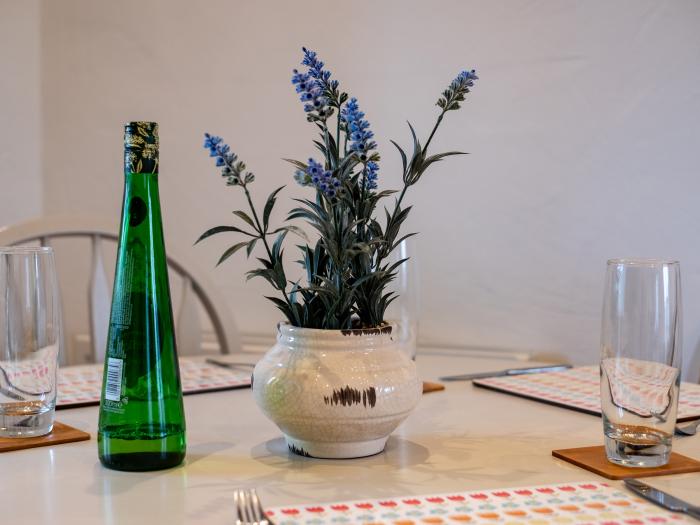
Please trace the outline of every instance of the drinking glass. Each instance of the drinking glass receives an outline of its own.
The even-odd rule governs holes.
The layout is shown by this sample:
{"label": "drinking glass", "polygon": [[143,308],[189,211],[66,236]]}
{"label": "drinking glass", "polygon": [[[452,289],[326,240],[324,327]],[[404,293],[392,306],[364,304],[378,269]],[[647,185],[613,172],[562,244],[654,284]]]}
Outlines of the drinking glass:
{"label": "drinking glass", "polygon": [[419,308],[420,302],[419,273],[417,253],[414,238],[410,237],[401,241],[389,258],[389,263],[395,263],[407,258],[398,268],[398,273],[392,285],[392,290],[399,296],[388,306],[387,319],[397,323],[399,333],[397,335],[399,346],[409,358],[415,360],[417,347]]}
{"label": "drinking glass", "polygon": [[56,384],[58,357],[61,338],[61,315],[53,252],[50,247],[0,247],[0,437],[26,437],[43,435],[51,432],[53,426],[56,395]]}
{"label": "drinking glass", "polygon": [[681,296],[679,263],[674,261],[639,259],[614,259],[608,260],[602,320],[601,355],[601,398],[606,454],[610,462],[630,467],[652,467],[664,465],[669,461],[679,398],[682,345],[681,340]]}

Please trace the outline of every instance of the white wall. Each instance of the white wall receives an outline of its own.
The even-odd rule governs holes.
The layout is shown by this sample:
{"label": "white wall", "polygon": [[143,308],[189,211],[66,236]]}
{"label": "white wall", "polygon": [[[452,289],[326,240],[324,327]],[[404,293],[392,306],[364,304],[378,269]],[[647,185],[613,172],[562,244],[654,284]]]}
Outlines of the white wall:
{"label": "white wall", "polygon": [[0,197],[0,226],[25,220],[40,214],[42,202],[41,177],[41,102],[39,26],[40,0],[29,0],[18,2],[11,0],[0,0]]}
{"label": "white wall", "polygon": [[201,146],[203,131],[222,134],[256,173],[255,193],[260,202],[277,185],[288,183],[287,196],[301,196],[282,157],[309,157],[314,128],[307,124],[288,79],[304,44],[317,49],[344,87],[358,97],[376,133],[383,156],[381,182],[384,188],[399,184],[399,160],[387,139],[408,143],[407,118],[425,136],[436,114],[435,99],[460,69],[477,67],[481,78],[462,111],[450,115],[434,144],[436,149],[463,149],[473,154],[438,165],[409,197],[416,206],[410,224],[419,231],[423,309],[421,338],[426,341],[566,354],[579,364],[597,359],[605,258],[616,256],[666,256],[681,259],[684,282],[686,375],[697,379],[700,364],[700,212],[697,206],[700,122],[700,3],[696,1],[426,1],[286,2],[151,0],[65,0],[42,3],[42,33],[44,200],[46,213],[73,210],[106,213],[118,220],[121,195],[122,123],[138,118],[161,122],[161,194],[168,243],[191,252],[227,293],[242,331],[270,333],[279,314],[260,297],[268,291],[263,282],[244,283],[243,272],[250,267],[241,257],[214,271],[213,264],[227,243],[224,238],[190,249],[189,245],[206,228],[231,221],[230,211],[244,204],[238,191],[226,188]]}

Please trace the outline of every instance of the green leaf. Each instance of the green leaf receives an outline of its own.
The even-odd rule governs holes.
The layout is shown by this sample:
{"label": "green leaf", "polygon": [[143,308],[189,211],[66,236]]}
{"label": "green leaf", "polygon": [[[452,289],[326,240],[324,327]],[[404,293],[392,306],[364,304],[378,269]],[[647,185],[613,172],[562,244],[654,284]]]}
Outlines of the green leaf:
{"label": "green leaf", "polygon": [[295,326],[302,327],[307,326],[307,322],[305,319],[305,310],[303,306],[297,302],[293,302]]}
{"label": "green leaf", "polygon": [[398,150],[401,156],[403,168],[403,173],[405,174],[406,173],[407,165],[407,158],[406,154],[402,148],[401,148],[395,141],[391,140],[390,141]]}
{"label": "green leaf", "polygon": [[307,199],[293,199],[296,201],[306,205],[314,211],[319,217],[324,218],[328,218],[328,212],[319,204],[311,201]]}
{"label": "green leaf", "polygon": [[293,313],[290,309],[286,302],[278,298],[269,296],[265,296],[265,298],[271,301],[276,305],[279,310],[281,310],[287,319],[291,324],[295,324],[295,319]]}
{"label": "green leaf", "polygon": [[287,281],[285,273],[283,267],[282,263],[281,258],[277,260],[273,269],[275,285],[281,290],[285,289]]}
{"label": "green leaf", "polygon": [[394,272],[395,270],[405,262],[409,260],[408,256],[399,260],[394,263],[388,267],[385,271],[388,273]]}
{"label": "green leaf", "polygon": [[289,225],[278,228],[270,233],[273,234],[278,233],[282,231],[287,231],[295,234],[308,242],[309,239],[306,233],[300,228],[292,225]]}
{"label": "green leaf", "polygon": [[408,125],[410,129],[414,143],[414,158],[419,154],[423,151],[422,150],[421,146],[414,129],[410,122],[408,122]]}
{"label": "green leaf", "polygon": [[239,250],[248,244],[248,241],[244,242],[241,242],[234,245],[227,249],[220,258],[216,265],[218,266],[227,259]]}
{"label": "green leaf", "polygon": [[240,210],[237,210],[232,212],[233,214],[237,216],[243,220],[252,227],[253,227],[255,231],[259,231],[258,230],[255,224],[251,218],[248,214]]}
{"label": "green leaf", "polygon": [[327,159],[329,166],[334,170],[338,167],[336,161],[338,157],[338,151],[337,146],[333,137],[329,132],[324,130],[324,141],[326,145],[326,151],[328,152]]}
{"label": "green leaf", "polygon": [[305,170],[309,167],[304,163],[293,159],[283,158],[282,160],[292,164],[296,167],[302,170]]}
{"label": "green leaf", "polygon": [[300,208],[296,208],[291,210],[288,215],[287,220],[292,220],[296,219],[301,218],[310,222],[314,222],[317,220],[317,216],[310,211],[305,209]]}
{"label": "green leaf", "polygon": [[246,249],[247,253],[247,257],[249,258],[258,240],[258,238],[256,238],[248,242]]}
{"label": "green leaf", "polygon": [[299,282],[297,281],[293,283],[292,282],[292,287],[290,291],[289,297],[291,302],[294,304],[296,303],[296,297],[300,287],[299,286]]}
{"label": "green leaf", "polygon": [[414,233],[410,233],[403,236],[401,238],[394,242],[394,243],[390,249],[390,251],[393,251],[396,247],[400,245],[402,241],[418,234],[415,231]]}
{"label": "green leaf", "polygon": [[325,159],[328,155],[327,150],[325,146],[322,142],[315,140],[313,142],[318,150],[323,154],[323,155]]}
{"label": "green leaf", "polygon": [[256,259],[267,269],[271,269],[272,267],[272,266],[271,262],[265,259],[257,257]]}
{"label": "green leaf", "polygon": [[429,166],[436,162],[440,161],[444,158],[454,155],[462,155],[467,154],[462,152],[446,152],[448,153],[437,154],[427,158],[422,161],[419,167],[416,171],[416,175],[414,179],[413,183],[417,182],[422,174],[427,170]]}
{"label": "green leaf", "polygon": [[273,274],[272,270],[266,269],[257,269],[246,272],[246,280],[248,281],[255,277],[261,277],[265,279],[274,287],[274,283]]}
{"label": "green leaf", "polygon": [[356,155],[347,155],[343,159],[338,167],[338,171],[341,176],[341,178],[345,178],[359,162]]}
{"label": "green leaf", "polygon": [[375,272],[365,275],[361,277],[354,282],[352,286],[353,288],[357,288],[366,282],[370,280],[377,279],[381,277],[382,272],[378,271],[375,271]]}
{"label": "green leaf", "polygon": [[268,296],[264,297],[272,302],[281,309],[285,309],[289,306],[283,300],[276,297]]}
{"label": "green leaf", "polygon": [[219,233],[228,232],[242,233],[243,234],[251,237],[255,237],[255,235],[233,226],[217,226],[206,231],[196,240],[194,244],[196,244],[205,239],[211,236]]}
{"label": "green leaf", "polygon": [[433,155],[425,159],[424,164],[428,164],[439,161],[449,156],[460,155],[465,155],[469,153],[455,151],[451,151],[447,152]]}
{"label": "green leaf", "polygon": [[378,200],[389,196],[397,193],[397,191],[395,190],[382,190],[382,191],[376,194],[375,193],[375,198]]}
{"label": "green leaf", "polygon": [[273,261],[279,258],[280,256],[282,243],[285,237],[286,237],[287,231],[282,231],[278,236],[273,245],[272,249],[272,253]]}
{"label": "green leaf", "polygon": [[281,186],[272,192],[269,196],[267,200],[264,208],[263,217],[263,229],[266,233],[268,227],[270,215],[274,207],[276,200],[276,195],[286,186]]}

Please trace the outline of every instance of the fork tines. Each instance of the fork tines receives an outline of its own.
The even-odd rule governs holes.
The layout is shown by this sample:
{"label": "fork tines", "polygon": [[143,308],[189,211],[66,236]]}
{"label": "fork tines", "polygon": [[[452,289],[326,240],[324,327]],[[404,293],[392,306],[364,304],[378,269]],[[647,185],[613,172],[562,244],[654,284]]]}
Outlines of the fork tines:
{"label": "fork tines", "polygon": [[266,515],[259,498],[255,489],[236,489],[234,492],[234,504],[236,511],[236,525],[273,525]]}

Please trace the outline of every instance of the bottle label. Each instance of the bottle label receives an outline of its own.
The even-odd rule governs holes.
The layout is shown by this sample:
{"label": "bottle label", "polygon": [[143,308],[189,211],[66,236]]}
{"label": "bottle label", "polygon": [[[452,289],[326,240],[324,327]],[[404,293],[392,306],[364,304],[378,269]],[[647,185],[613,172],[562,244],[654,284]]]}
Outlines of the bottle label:
{"label": "bottle label", "polygon": [[108,400],[117,402],[121,401],[121,395],[123,372],[123,359],[108,358],[107,363],[107,370],[105,390],[105,398]]}
{"label": "bottle label", "polygon": [[134,264],[134,254],[129,252],[125,258],[123,267],[118,278],[117,284],[114,295],[112,315],[111,316],[111,324],[126,327],[130,326],[132,318],[132,306],[130,298],[131,288],[133,282]]}

